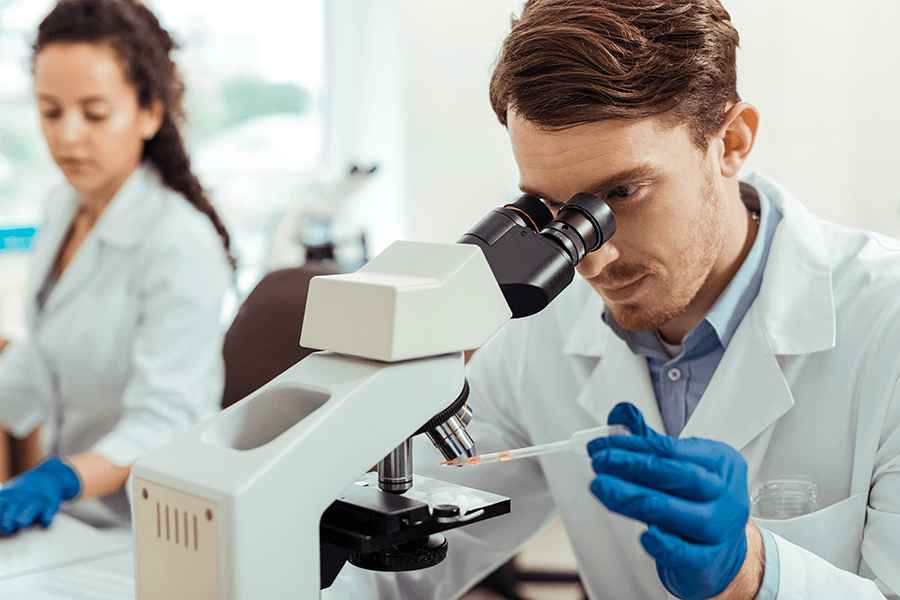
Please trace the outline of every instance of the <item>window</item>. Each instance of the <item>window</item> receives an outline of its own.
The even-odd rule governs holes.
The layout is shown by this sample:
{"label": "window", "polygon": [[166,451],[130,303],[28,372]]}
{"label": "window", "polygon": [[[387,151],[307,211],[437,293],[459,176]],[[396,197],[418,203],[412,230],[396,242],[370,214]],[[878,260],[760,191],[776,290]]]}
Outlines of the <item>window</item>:
{"label": "window", "polygon": [[[195,171],[233,237],[233,251],[238,260],[238,292],[245,295],[268,268],[270,238],[281,213],[313,183],[315,171],[323,161],[324,132],[325,34],[323,1],[314,0],[286,3],[276,0],[256,0],[251,11],[241,3],[223,3],[216,0],[144,0],[180,45],[175,57],[187,86],[186,107],[188,122],[183,129]],[[31,44],[39,22],[56,3],[50,0],[0,0],[0,229],[21,233],[23,226],[38,224],[42,195],[64,179],[48,153],[39,126],[31,73]],[[0,334],[20,330],[17,313],[28,260],[23,243],[0,244],[0,268],[5,282],[0,294]]]}

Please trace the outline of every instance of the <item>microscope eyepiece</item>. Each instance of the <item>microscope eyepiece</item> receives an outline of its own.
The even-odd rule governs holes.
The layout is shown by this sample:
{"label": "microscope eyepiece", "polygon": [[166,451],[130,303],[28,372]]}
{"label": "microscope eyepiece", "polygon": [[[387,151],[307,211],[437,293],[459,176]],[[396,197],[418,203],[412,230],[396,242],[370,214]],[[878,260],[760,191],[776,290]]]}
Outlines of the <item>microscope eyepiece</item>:
{"label": "microscope eyepiece", "polygon": [[551,210],[538,198],[524,193],[512,202],[504,206],[504,209],[511,210],[518,213],[524,217],[525,223],[532,231],[539,232],[543,229],[554,219]]}
{"label": "microscope eyepiece", "polygon": [[559,210],[557,218],[540,231],[541,235],[554,238],[569,253],[574,266],[581,262],[586,254],[600,248],[615,232],[616,224],[612,212],[603,200],[593,194],[579,193],[574,196],[564,205]]}
{"label": "microscope eyepiece", "polygon": [[492,210],[457,242],[478,245],[482,250],[515,318],[528,316],[542,310],[573,280],[576,267],[588,253],[597,250],[613,236],[616,227],[613,213],[602,199],[590,193],[578,193],[559,209],[556,219],[540,199],[526,194],[501,208]]}

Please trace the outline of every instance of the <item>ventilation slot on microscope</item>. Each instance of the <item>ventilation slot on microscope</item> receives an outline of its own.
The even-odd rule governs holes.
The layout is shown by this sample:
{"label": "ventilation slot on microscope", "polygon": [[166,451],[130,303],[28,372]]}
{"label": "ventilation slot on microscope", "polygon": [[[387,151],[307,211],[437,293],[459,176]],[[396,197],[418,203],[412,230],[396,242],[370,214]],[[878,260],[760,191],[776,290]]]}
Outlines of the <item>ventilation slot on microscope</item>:
{"label": "ventilation slot on microscope", "polygon": [[[155,498],[150,498],[150,493],[147,487],[143,487],[140,494],[143,502],[149,510],[144,512],[155,513],[155,535],[162,542],[182,548],[200,551],[200,537],[205,523],[211,523],[214,519],[214,511],[210,508],[204,508],[184,498],[180,498],[181,494],[169,494],[161,499],[159,493],[154,493]],[[189,507],[182,506],[182,501],[195,506]]]}
{"label": "ventilation slot on microscope", "polygon": [[[163,538],[168,542],[198,551],[199,547],[199,518],[197,514],[192,514],[186,511],[156,502],[157,522],[157,537]],[[212,521],[212,512],[208,508],[203,516],[207,521]]]}

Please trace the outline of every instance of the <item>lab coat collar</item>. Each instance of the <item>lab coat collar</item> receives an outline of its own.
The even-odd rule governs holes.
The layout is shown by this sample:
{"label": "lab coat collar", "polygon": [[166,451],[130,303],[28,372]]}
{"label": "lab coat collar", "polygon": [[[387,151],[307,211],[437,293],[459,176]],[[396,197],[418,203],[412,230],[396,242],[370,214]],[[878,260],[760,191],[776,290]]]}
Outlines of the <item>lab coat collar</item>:
{"label": "lab coat collar", "polygon": [[151,229],[154,217],[160,208],[160,194],[163,185],[156,171],[150,166],[140,165],[125,182],[116,194],[102,215],[96,226],[95,233],[98,240],[105,244],[125,249],[135,247],[144,239]]}
{"label": "lab coat collar", "polygon": [[759,294],[751,309],[760,312],[760,324],[768,337],[773,353],[777,355],[794,355],[818,352],[834,348],[836,335],[835,303],[833,294],[832,273],[829,254],[818,219],[777,183],[757,173],[750,173],[745,180],[768,196],[783,214],[783,219],[776,231]]}
{"label": "lab coat collar", "polygon": [[[739,327],[702,399],[682,432],[681,437],[700,436],[725,442],[737,449],[742,448],[792,407],[793,399],[776,356],[818,352],[835,347],[835,316],[829,257],[817,220],[782,188],[762,175],[752,174],[745,179],[768,196],[784,215],[776,231],[759,294]],[[602,422],[617,403],[627,401],[637,405],[648,424],[659,432],[664,429],[645,359],[636,355],[600,320],[603,304],[598,295],[588,293],[588,298],[564,345],[565,354],[597,357],[599,361],[577,402]]]}
{"label": "lab coat collar", "polygon": [[[155,172],[141,165],[125,182],[106,208],[92,231],[84,241],[64,273],[50,293],[43,310],[48,313],[62,304],[68,297],[82,289],[83,285],[97,270],[104,246],[115,247],[126,250],[136,247],[149,233],[158,213],[162,208],[161,185]],[[35,282],[34,294],[54,264],[57,252],[68,230],[77,205],[77,195],[69,194],[64,197],[58,206],[49,208],[58,212],[54,216],[50,230],[46,231],[48,243],[42,245],[41,253],[35,256],[35,266],[40,276]]]}

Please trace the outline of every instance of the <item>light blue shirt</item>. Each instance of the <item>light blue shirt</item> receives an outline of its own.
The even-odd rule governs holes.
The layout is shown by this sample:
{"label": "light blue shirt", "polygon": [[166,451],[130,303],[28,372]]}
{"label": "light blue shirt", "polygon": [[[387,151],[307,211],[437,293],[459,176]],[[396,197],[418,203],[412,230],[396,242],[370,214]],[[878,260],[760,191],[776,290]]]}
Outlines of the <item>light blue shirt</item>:
{"label": "light blue shirt", "polygon": [[[604,311],[603,319],[620,338],[624,340],[635,354],[646,357],[650,374],[666,431],[671,437],[679,435],[699,402],[736,330],[759,291],[772,240],[782,215],[771,201],[763,193],[742,182],[740,195],[748,210],[759,214],[759,231],[749,253],[733,279],[704,318],[685,337],[680,347],[664,343],[655,331],[629,331],[619,325],[608,311]],[[773,600],[777,595],[779,576],[777,549],[771,534],[764,532],[766,567],[764,581],[755,600]]]}

